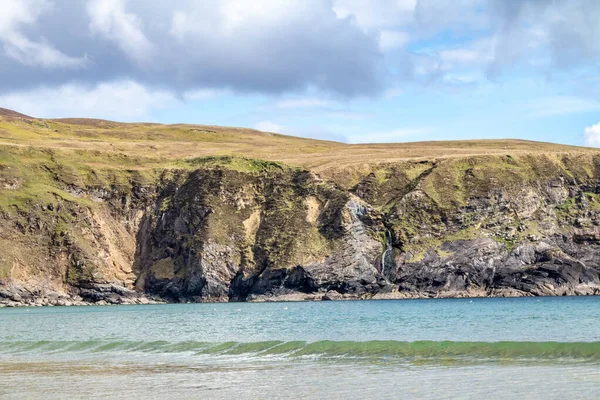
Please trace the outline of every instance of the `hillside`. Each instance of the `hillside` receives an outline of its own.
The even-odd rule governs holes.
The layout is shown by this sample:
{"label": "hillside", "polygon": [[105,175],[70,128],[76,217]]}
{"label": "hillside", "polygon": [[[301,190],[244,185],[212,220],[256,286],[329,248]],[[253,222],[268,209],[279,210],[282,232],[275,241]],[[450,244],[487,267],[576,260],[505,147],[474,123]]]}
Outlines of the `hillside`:
{"label": "hillside", "polygon": [[518,140],[486,140],[353,145],[286,136],[248,129],[195,125],[130,124],[77,118],[53,120],[33,118],[0,108],[0,247],[0,304],[73,304],[115,302],[146,302],[148,296],[169,301],[206,301],[338,298],[593,294],[600,290],[600,196],[600,152],[594,149]]}
{"label": "hillside", "polygon": [[119,123],[108,121],[76,118],[52,120],[34,119],[3,108],[0,112],[0,145],[25,145],[37,148],[63,150],[67,155],[76,150],[90,150],[104,154],[143,158],[138,167],[171,164],[188,158],[207,156],[233,156],[271,160],[309,169],[319,173],[332,173],[339,169],[369,169],[368,165],[397,162],[421,158],[425,159],[509,153],[513,155],[522,153],[593,152],[597,150],[577,147],[519,140],[485,140],[397,143],[391,144],[361,144],[355,145],[286,136],[249,129],[198,125],[166,125],[142,123]]}

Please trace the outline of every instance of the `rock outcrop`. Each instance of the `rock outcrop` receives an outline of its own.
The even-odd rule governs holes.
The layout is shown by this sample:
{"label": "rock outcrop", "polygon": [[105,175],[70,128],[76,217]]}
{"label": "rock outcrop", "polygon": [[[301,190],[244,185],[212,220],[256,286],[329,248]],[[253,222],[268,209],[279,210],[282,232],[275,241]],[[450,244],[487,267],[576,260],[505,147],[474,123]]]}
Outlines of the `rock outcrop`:
{"label": "rock outcrop", "polygon": [[[477,156],[374,165],[366,175],[355,171],[351,182],[268,161],[224,158],[191,159],[187,168],[157,170],[153,177],[142,177],[132,170],[93,185],[65,178],[65,170],[58,164],[44,173],[52,177],[53,187],[50,199],[1,210],[0,244],[5,248],[0,258],[0,305],[45,305],[146,303],[156,301],[187,302],[222,301],[322,300],[373,298],[579,295],[600,294],[600,157],[589,154],[522,155],[516,156]],[[4,190],[16,190],[21,178],[0,169]]]}

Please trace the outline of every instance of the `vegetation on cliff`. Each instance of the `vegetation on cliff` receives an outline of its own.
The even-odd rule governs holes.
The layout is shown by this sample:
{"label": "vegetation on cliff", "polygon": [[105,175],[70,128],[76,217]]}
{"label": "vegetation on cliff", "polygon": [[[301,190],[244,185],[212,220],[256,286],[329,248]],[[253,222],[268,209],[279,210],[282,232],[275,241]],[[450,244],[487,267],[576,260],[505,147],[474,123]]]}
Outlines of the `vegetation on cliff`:
{"label": "vegetation on cliff", "polygon": [[[42,120],[0,109],[0,246],[0,298],[78,297],[87,301],[119,301],[134,288],[172,300],[186,301],[267,299],[288,296],[397,296],[572,294],[598,291],[600,203],[600,152],[592,149],[515,140],[487,140],[369,145],[352,145],[285,136],[246,129],[190,125],[129,124],[85,119]],[[566,266],[548,272],[549,264]]]}

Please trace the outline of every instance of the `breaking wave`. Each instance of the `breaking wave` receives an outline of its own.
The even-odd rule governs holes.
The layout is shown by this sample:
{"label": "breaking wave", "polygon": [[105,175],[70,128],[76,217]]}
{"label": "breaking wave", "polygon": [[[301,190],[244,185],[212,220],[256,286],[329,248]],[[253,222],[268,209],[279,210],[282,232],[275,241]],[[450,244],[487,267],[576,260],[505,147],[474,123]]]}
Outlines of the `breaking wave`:
{"label": "breaking wave", "polygon": [[193,355],[220,356],[234,355],[255,356],[281,356],[290,358],[308,356],[321,358],[366,359],[441,360],[449,359],[482,360],[554,360],[565,359],[600,362],[600,342],[468,342],[446,341],[417,341],[413,342],[391,341],[325,341],[314,342],[296,341],[227,342],[219,343],[197,342],[193,341],[181,342],[152,341],[148,342],[122,341],[16,341],[0,343],[0,354],[43,353],[41,354],[78,352],[83,353],[189,353]]}

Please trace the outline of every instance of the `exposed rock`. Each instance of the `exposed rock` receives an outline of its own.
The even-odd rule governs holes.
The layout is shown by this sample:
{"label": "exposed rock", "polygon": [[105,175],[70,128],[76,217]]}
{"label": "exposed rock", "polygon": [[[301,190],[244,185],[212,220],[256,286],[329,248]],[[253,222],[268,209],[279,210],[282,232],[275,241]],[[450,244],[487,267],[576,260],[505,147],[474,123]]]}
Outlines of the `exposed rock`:
{"label": "exposed rock", "polygon": [[600,293],[600,161],[598,157],[524,155],[520,157],[476,157],[386,165],[359,178],[357,184],[350,188],[317,177],[314,173],[274,163],[251,161],[247,169],[200,165],[194,170],[163,171],[153,184],[140,184],[132,174],[128,186],[99,187],[65,186],[65,192],[88,203],[62,201],[31,207],[28,212],[1,213],[0,238],[5,244],[16,240],[32,249],[31,254],[17,253],[9,245],[0,257],[0,306],[24,305],[147,304],[163,300],[177,302],[233,301],[281,301],[506,296],[586,295]]}

